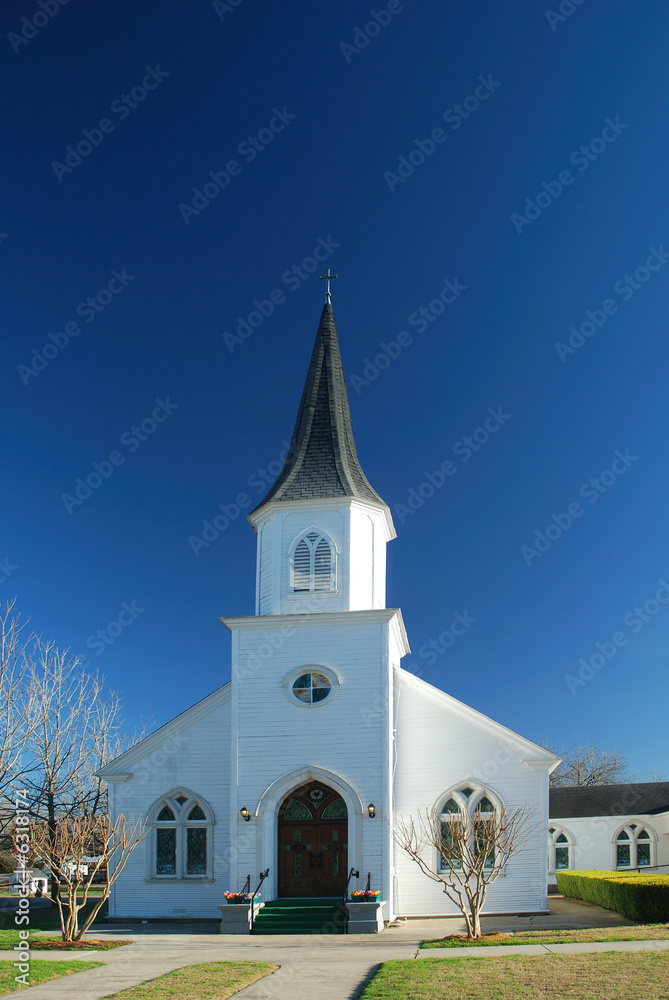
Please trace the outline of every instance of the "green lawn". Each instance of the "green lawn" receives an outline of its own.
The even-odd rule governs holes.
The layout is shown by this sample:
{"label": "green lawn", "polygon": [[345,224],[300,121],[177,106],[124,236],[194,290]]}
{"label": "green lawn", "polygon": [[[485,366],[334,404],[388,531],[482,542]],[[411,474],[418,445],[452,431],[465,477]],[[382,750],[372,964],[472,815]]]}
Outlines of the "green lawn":
{"label": "green lawn", "polygon": [[[41,907],[30,910],[30,923],[27,929],[31,930],[31,936],[35,931],[54,930],[55,936],[60,937],[60,924],[57,906],[52,905],[51,907]],[[19,943],[19,928],[14,924],[14,911],[2,911],[0,918],[0,950],[11,949]],[[30,944],[31,948],[39,948],[39,938],[31,938]],[[106,916],[107,904],[104,904],[97,919],[100,920]],[[88,903],[82,914],[87,913],[95,901]],[[100,928],[100,923],[95,923],[93,929]],[[22,925],[20,929],[25,930],[27,925]]]}
{"label": "green lawn", "polygon": [[111,995],[107,1000],[168,1000],[173,997],[177,1000],[224,1000],[272,972],[277,966],[262,962],[230,962],[221,961],[186,966],[161,977]]}
{"label": "green lawn", "polygon": [[648,924],[637,926],[623,926],[604,928],[593,928],[569,930],[544,930],[515,932],[511,935],[496,934],[479,940],[470,941],[459,936],[436,939],[428,939],[421,942],[421,948],[463,947],[478,946],[571,943],[576,942],[601,942],[647,940],[662,940],[669,939],[669,924]]}
{"label": "green lawn", "polygon": [[[30,960],[29,985],[33,986],[68,975],[96,967],[105,964],[100,962],[75,960],[51,962],[42,960]],[[26,988],[23,984],[15,982],[15,976],[19,973],[12,961],[0,961],[0,994]]]}
{"label": "green lawn", "polygon": [[491,957],[487,958],[474,958],[403,960],[385,962],[360,996],[360,1000],[613,1000],[658,1000],[669,997],[669,954],[654,952],[607,952],[602,954]]}

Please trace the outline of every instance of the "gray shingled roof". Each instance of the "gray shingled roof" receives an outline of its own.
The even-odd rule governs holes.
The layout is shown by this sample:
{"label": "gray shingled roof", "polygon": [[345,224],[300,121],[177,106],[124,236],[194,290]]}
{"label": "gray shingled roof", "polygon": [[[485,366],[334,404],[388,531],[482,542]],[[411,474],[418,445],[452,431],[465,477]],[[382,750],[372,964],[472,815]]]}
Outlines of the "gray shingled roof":
{"label": "gray shingled roof", "polygon": [[323,309],[288,455],[283,468],[276,481],[256,510],[268,502],[348,496],[386,505],[369,483],[359,463],[353,435],[350,412],[335,323],[331,306],[327,301]]}
{"label": "gray shingled roof", "polygon": [[553,819],[600,816],[642,814],[650,815],[669,811],[669,782],[654,782],[583,786],[551,787],[549,799],[549,817]]}

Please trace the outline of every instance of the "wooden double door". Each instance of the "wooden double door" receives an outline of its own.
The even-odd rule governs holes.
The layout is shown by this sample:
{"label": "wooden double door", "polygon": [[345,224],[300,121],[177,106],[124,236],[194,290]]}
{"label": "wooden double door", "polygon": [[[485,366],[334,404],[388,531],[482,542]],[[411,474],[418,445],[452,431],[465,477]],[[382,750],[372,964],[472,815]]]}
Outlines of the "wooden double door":
{"label": "wooden double door", "polygon": [[281,805],[278,823],[278,897],[328,897],[343,896],[348,874],[348,818],[346,804],[339,794],[322,783],[312,781],[292,792]]}

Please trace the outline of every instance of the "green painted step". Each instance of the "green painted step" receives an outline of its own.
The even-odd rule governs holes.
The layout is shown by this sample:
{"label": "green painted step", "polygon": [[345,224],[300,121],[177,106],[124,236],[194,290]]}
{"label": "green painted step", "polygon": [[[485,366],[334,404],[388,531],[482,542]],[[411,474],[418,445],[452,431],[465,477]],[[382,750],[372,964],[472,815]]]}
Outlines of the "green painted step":
{"label": "green painted step", "polygon": [[259,912],[255,920],[253,934],[344,934],[346,929],[346,912],[340,900],[331,899],[279,899],[268,902]]}
{"label": "green painted step", "polygon": [[294,899],[274,899],[265,903],[264,909],[270,909],[283,911],[304,910],[320,910],[324,909],[329,910],[340,905],[341,901],[336,899]]}

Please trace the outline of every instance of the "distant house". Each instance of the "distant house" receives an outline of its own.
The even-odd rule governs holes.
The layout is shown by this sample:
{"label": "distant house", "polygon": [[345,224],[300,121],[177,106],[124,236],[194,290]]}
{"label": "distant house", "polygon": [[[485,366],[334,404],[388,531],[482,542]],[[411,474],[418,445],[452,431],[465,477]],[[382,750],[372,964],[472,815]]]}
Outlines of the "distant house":
{"label": "distant house", "polygon": [[587,786],[554,787],[550,789],[549,808],[549,882],[556,871],[572,869],[629,870],[655,868],[662,872],[669,872],[669,782],[653,782]]}
{"label": "distant house", "polygon": [[[62,871],[63,878],[66,874],[70,877],[74,877],[78,874],[85,881],[90,880],[94,882],[102,882],[106,881],[107,875],[107,870],[106,865],[100,865],[100,856],[83,856],[77,860],[65,860]],[[39,860],[40,865],[50,878],[51,876],[51,871],[47,862],[43,860]]]}
{"label": "distant house", "polygon": [[11,893],[16,894],[27,887],[27,891],[29,895],[33,895],[39,891],[42,894],[46,894],[48,890],[48,873],[37,867],[27,867],[23,870],[19,869],[11,873],[9,877],[9,885]]}

